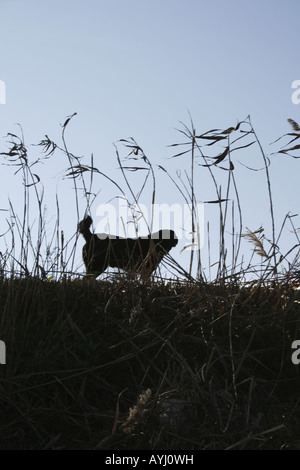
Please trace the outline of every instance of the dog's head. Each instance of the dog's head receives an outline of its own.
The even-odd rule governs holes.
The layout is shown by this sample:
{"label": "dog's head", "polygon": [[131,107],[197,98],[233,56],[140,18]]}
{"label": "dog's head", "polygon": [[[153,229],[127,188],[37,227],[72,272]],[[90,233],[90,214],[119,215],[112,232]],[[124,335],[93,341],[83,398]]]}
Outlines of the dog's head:
{"label": "dog's head", "polygon": [[151,239],[156,240],[158,241],[160,245],[167,247],[170,249],[176,246],[178,242],[178,238],[173,230],[165,229],[164,230],[160,230],[157,232],[151,235]]}

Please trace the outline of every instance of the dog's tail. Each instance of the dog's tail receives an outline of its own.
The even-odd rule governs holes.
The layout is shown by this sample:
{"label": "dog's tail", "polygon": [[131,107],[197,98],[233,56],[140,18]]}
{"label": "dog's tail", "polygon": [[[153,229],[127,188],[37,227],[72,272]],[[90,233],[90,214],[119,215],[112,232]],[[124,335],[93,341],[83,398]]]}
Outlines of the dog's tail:
{"label": "dog's tail", "polygon": [[89,241],[92,235],[92,234],[90,231],[90,227],[92,223],[92,218],[89,216],[88,216],[82,220],[78,225],[78,229],[79,233],[81,233],[87,242]]}

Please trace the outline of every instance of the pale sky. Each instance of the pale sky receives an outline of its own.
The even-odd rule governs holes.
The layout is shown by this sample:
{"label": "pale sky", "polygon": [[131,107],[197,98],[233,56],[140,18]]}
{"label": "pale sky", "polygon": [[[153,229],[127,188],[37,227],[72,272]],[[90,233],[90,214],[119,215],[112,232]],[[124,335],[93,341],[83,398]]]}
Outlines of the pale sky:
{"label": "pale sky", "polygon": [[[165,166],[174,176],[177,169],[189,171],[191,163],[183,158],[167,159],[179,148],[171,149],[167,145],[181,142],[183,137],[175,128],[180,128],[180,120],[188,125],[190,112],[198,135],[214,128],[225,129],[250,115],[252,123],[268,156],[276,149],[270,143],[291,130],[286,118],[300,122],[300,105],[292,102],[292,82],[300,79],[300,57],[299,0],[213,0],[117,0],[113,1],[91,0],[0,0],[0,78],[5,84],[5,104],[0,104],[0,150],[4,150],[7,132],[19,134],[17,123],[21,124],[27,145],[38,143],[46,135],[59,143],[62,124],[69,115],[78,112],[67,129],[66,136],[70,151],[79,156],[85,155],[87,165],[93,152],[96,167],[118,182],[123,182],[117,163],[114,142],[123,138],[134,137],[153,164]],[[62,170],[68,166],[66,158],[56,154],[37,170],[45,189],[44,199],[49,220],[56,217],[55,196],[57,191],[66,236],[72,236],[76,230],[77,218],[71,184],[62,179]],[[283,156],[272,156],[270,170],[273,199],[278,230],[286,213],[298,214],[299,205],[299,161]],[[247,171],[236,163],[235,172],[243,205],[244,225],[252,230],[269,224],[269,207],[264,173]],[[7,208],[9,196],[18,211],[22,211],[22,187],[19,175],[14,176],[12,168],[2,167],[0,209]],[[157,181],[157,202],[183,202],[175,187],[160,174]],[[119,195],[114,187],[99,177],[95,184],[100,193],[91,211],[96,226],[96,207]],[[247,153],[247,160],[240,154],[235,158],[256,169],[264,166],[256,146]],[[207,177],[196,180],[199,202],[214,197]],[[181,263],[186,253],[179,254],[184,242],[174,252],[174,257]],[[32,160],[40,155],[39,148],[31,147]],[[134,185],[141,173],[128,174]],[[7,213],[1,212],[1,225],[5,225]],[[80,209],[83,216],[85,209],[83,200]],[[293,221],[299,227],[299,217]]]}

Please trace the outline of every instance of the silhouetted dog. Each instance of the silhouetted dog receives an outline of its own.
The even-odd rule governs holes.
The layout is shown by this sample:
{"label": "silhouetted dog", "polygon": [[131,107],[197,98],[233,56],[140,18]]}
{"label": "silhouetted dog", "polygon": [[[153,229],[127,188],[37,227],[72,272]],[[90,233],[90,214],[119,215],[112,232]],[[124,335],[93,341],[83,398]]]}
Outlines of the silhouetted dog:
{"label": "silhouetted dog", "polygon": [[161,230],[146,237],[132,238],[122,238],[117,236],[113,237],[109,236],[101,235],[92,234],[90,230],[92,220],[89,215],[78,224],[78,231],[84,236],[86,243],[83,247],[83,260],[86,267],[86,274],[97,277],[104,272],[107,267],[116,267],[128,272],[138,273],[144,278],[149,278],[152,272],[154,272],[163,258],[171,249],[177,245],[178,241],[174,230]]}

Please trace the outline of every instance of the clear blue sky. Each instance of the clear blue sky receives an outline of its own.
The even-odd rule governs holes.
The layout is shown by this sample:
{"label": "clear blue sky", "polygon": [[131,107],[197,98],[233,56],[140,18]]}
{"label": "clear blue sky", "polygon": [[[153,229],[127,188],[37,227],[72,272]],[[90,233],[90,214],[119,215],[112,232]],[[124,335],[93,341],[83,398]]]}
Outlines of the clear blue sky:
{"label": "clear blue sky", "polygon": [[[189,111],[199,134],[213,128],[226,128],[249,115],[267,153],[274,151],[269,143],[290,130],[286,118],[300,122],[300,106],[292,103],[292,82],[300,79],[300,0],[226,0],[138,0],[59,0],[0,0],[0,79],[6,83],[6,104],[0,105],[1,150],[8,132],[18,133],[17,123],[21,123],[27,144],[36,143],[46,135],[58,141],[61,131],[60,125],[68,115],[77,112],[66,134],[71,152],[88,157],[93,152],[96,166],[113,178],[119,178],[113,142],[131,136],[137,140],[153,163],[163,165],[175,172],[177,165],[188,170],[183,159],[166,160],[171,154],[166,145],[182,141],[182,136],[175,130],[181,121],[189,123]],[[272,177],[274,204],[279,225],[286,212],[299,213],[299,161],[275,156],[270,171]],[[58,190],[66,234],[73,235],[77,220],[71,191],[61,179],[61,170],[68,165],[56,155],[41,169],[49,218],[55,217],[55,192]],[[244,207],[245,225],[254,230],[269,222],[265,178],[257,173],[247,172],[242,167],[235,170],[240,173],[240,189]],[[2,166],[0,208],[6,208],[8,195],[16,206],[22,201],[21,187],[12,173]],[[180,199],[171,184],[162,178],[157,195],[159,203]],[[99,179],[100,196],[93,208],[117,194],[107,182]],[[212,196],[205,180],[199,182],[198,200],[205,200]],[[262,166],[256,148],[248,157],[254,161],[243,162],[258,167]],[[181,245],[176,253],[180,262],[180,253]],[[33,155],[38,155],[38,150],[33,147]],[[2,221],[8,215],[1,213]],[[137,174],[131,174],[133,182]]]}

